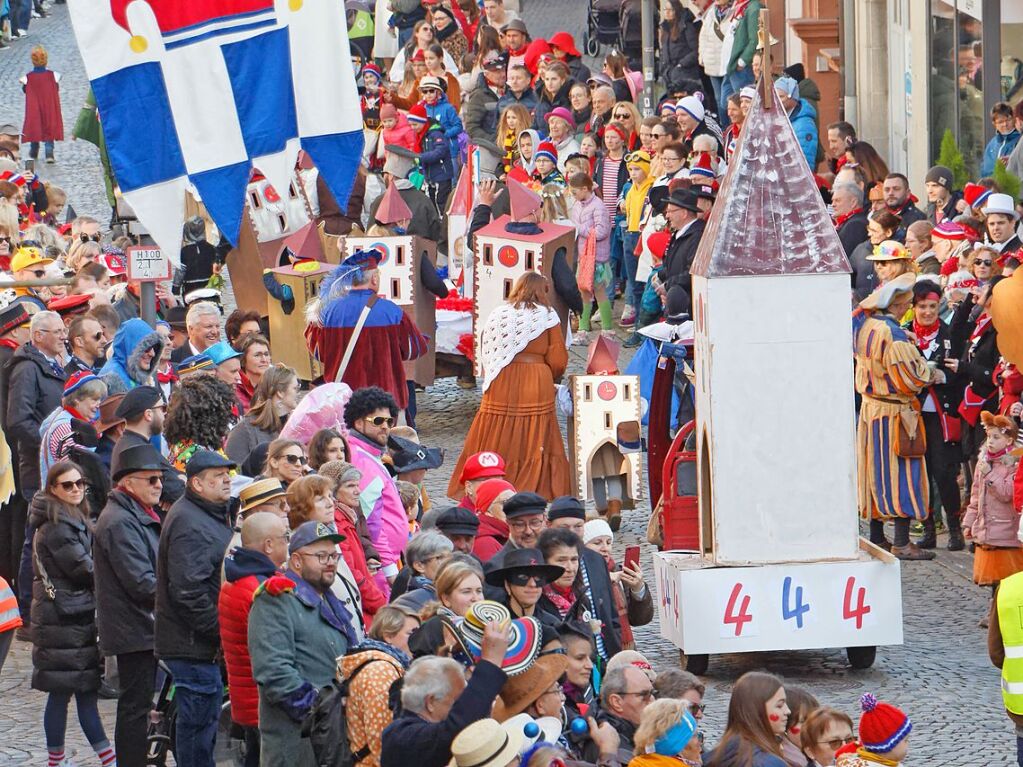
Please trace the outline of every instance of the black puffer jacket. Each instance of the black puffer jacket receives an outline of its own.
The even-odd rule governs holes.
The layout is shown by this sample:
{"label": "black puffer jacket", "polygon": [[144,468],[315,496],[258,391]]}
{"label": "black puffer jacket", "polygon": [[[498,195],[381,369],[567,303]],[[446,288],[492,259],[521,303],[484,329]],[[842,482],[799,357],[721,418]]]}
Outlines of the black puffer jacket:
{"label": "black puffer jacket", "polygon": [[537,88],[538,103],[535,109],[533,127],[543,135],[548,135],[548,127],[546,121],[546,115],[557,107],[563,107],[572,112],[572,107],[569,94],[576,81],[569,77],[553,97],[547,92],[541,81]]}
{"label": "black puffer jacket", "polygon": [[[97,690],[100,684],[101,664],[94,611],[68,618],[60,617],[43,584],[38,563],[34,562],[31,611],[33,650],[32,688],[46,692],[84,692]],[[93,534],[85,520],[74,516],[64,506],[60,510],[56,523],[49,521],[48,504],[57,503],[37,494],[31,503],[30,518],[32,525],[37,527],[34,540],[37,556],[58,594],[83,590],[94,591],[92,547]]]}
{"label": "black puffer jacket", "polygon": [[702,73],[698,59],[698,51],[700,24],[688,8],[684,8],[679,22],[680,26],[677,38],[671,39],[669,22],[662,22],[660,32],[659,65],[660,79],[664,84],[668,93],[672,94],[683,91],[690,93],[700,88]]}

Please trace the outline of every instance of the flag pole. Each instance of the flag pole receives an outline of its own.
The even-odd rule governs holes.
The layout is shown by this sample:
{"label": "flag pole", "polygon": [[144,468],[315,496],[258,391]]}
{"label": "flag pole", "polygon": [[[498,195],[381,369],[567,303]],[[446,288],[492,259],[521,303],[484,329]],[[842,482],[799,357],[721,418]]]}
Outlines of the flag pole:
{"label": "flag pole", "polygon": [[770,39],[769,17],[770,13],[769,9],[764,8],[759,11],[759,28],[758,32],[759,42],[762,50],[761,77],[761,87],[762,105],[764,109],[771,109],[773,105],[773,97],[771,91],[773,87],[773,79],[772,75],[773,67]]}

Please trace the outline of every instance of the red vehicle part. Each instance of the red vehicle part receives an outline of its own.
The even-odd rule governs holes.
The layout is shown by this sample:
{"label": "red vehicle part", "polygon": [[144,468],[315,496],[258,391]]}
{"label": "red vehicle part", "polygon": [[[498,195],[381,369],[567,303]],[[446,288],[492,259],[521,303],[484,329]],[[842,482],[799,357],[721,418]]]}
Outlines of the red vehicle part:
{"label": "red vehicle part", "polygon": [[699,551],[699,504],[697,484],[697,458],[695,432],[695,422],[690,421],[681,428],[675,437],[664,461],[662,476],[663,490],[662,494],[663,504],[662,511],[663,543],[662,550],[678,550]]}

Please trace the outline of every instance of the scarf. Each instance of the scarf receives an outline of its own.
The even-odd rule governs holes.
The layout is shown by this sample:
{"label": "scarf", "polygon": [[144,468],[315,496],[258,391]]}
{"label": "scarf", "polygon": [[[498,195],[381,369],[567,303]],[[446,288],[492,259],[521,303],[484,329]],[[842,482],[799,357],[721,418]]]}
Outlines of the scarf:
{"label": "scarf", "polygon": [[885,758],[877,754],[867,750],[861,746],[856,751],[857,756],[869,762],[884,765],[887,767],[898,767],[902,763]]}
{"label": "scarf", "polygon": [[847,221],[854,216],[862,212],[864,208],[860,207],[845,214],[837,216],[835,220],[835,225],[836,229],[840,227]]}
{"label": "scarf", "polygon": [[936,338],[940,327],[940,320],[936,320],[933,325],[927,326],[922,325],[919,321],[914,318],[913,323],[913,331],[916,336],[918,349],[922,352],[925,352]]}
{"label": "scarf", "polygon": [[577,601],[577,596],[570,585],[566,590],[552,583],[543,587],[543,595],[548,598],[558,611],[561,618],[565,620]]}
{"label": "scarf", "polygon": [[459,31],[459,26],[452,11],[445,7],[437,4],[434,11],[438,11],[449,17],[452,23],[448,24],[445,28],[441,29],[434,27],[434,34],[437,41],[442,42],[446,40],[454,34]]}
{"label": "scarf", "polygon": [[487,319],[481,338],[481,361],[484,371],[484,378],[482,389],[484,394],[503,369],[512,362],[515,356],[524,350],[529,343],[539,337],[547,330],[560,325],[560,319],[555,311],[549,307],[517,308],[509,304],[504,304],[496,308]]}
{"label": "scarf", "polygon": [[971,344],[980,338],[985,332],[987,328],[991,323],[992,319],[990,315],[986,312],[983,312],[977,320],[975,327],[970,337]]}
{"label": "scarf", "polygon": [[367,637],[356,647],[356,651],[375,650],[386,654],[401,664],[402,668],[407,669],[411,663],[412,659],[408,654],[397,648],[382,641]]}
{"label": "scarf", "polygon": [[158,384],[164,385],[177,383],[179,379],[173,365],[169,364],[165,371],[157,371],[156,376]]}

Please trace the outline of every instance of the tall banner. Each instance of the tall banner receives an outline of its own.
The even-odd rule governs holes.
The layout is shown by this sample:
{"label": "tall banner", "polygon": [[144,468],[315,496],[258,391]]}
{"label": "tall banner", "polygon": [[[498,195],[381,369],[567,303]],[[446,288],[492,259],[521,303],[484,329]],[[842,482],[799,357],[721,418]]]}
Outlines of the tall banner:
{"label": "tall banner", "polygon": [[176,261],[181,245],[185,189],[192,183],[219,229],[233,244],[238,242],[248,180],[255,167],[278,189],[287,189],[300,147],[310,155],[343,210],[347,202],[363,146],[362,121],[349,47],[344,5],[337,0],[77,0],[69,4],[74,30],[96,100],[112,167],[122,194],[162,249]]}

